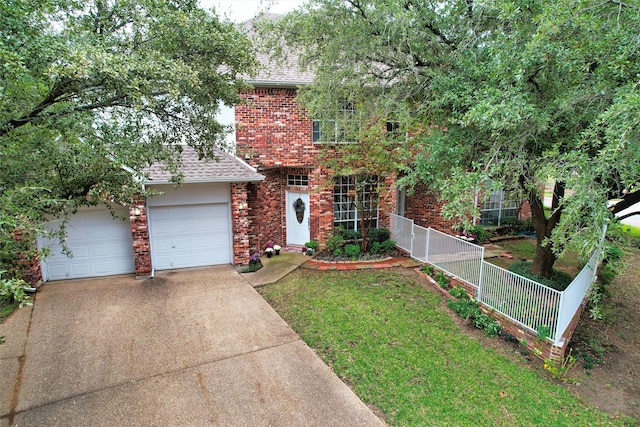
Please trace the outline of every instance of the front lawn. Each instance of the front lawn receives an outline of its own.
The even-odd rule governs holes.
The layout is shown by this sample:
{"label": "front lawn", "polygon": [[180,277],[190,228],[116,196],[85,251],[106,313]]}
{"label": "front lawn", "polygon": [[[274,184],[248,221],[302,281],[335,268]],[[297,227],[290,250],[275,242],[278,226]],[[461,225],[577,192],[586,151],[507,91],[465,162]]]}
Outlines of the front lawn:
{"label": "front lawn", "polygon": [[299,269],[279,282],[260,289],[262,295],[300,335],[353,390],[367,404],[380,410],[390,425],[450,425],[454,426],[501,425],[508,426],[555,425],[624,425],[624,421],[614,419],[578,401],[574,395],[526,367],[520,355],[485,347],[480,341],[465,334],[445,307],[441,296],[421,283],[416,272],[405,270],[364,270],[352,272],[321,272]]}

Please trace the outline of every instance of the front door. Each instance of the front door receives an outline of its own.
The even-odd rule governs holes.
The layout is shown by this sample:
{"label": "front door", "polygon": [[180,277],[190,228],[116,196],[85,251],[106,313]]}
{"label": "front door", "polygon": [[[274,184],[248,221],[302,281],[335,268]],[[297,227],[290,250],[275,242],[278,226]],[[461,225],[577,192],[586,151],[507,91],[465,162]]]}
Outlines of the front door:
{"label": "front door", "polygon": [[286,192],[286,214],[287,228],[286,232],[287,236],[287,244],[303,245],[310,240],[310,227],[309,220],[310,202],[309,193],[301,192]]}

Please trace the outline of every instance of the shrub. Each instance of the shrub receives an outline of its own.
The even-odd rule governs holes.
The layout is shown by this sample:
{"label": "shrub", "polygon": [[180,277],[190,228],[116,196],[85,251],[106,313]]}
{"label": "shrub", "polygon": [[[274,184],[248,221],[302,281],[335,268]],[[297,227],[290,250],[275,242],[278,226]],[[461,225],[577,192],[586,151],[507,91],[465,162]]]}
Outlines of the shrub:
{"label": "shrub", "polygon": [[339,234],[334,234],[327,242],[327,247],[329,251],[335,254],[336,249],[342,248],[344,245],[344,238]]}
{"label": "shrub", "polygon": [[17,303],[21,309],[25,305],[31,305],[30,298],[24,290],[30,286],[23,280],[15,278],[2,278],[1,275],[8,273],[4,270],[0,270],[0,298],[10,304]]}
{"label": "shrub", "polygon": [[613,262],[620,261],[622,258],[623,253],[620,247],[614,244],[613,244],[608,243],[605,247],[605,254],[604,261],[609,262]]}
{"label": "shrub", "polygon": [[430,276],[433,276],[434,271],[434,267],[432,265],[426,264],[419,269],[422,271],[422,272]]}
{"label": "shrub", "polygon": [[315,250],[313,251],[317,251],[319,247],[319,243],[317,241],[313,240],[309,242],[304,243],[306,244],[304,245],[309,248]]}
{"label": "shrub", "polygon": [[368,238],[372,245],[377,242],[380,243],[390,239],[390,232],[388,229],[384,228],[377,228],[375,229],[371,229],[368,234]]}
{"label": "shrub", "polygon": [[438,272],[434,278],[436,282],[437,282],[439,286],[446,290],[450,288],[449,282],[447,278],[442,272]]}
{"label": "shrub", "polygon": [[388,239],[381,243],[383,253],[384,252],[389,252],[393,251],[396,247],[396,241]]}
{"label": "shrub", "polygon": [[344,254],[349,257],[353,259],[358,257],[361,253],[361,249],[359,245],[353,244],[346,244],[344,248]]}
{"label": "shrub", "polygon": [[554,269],[551,278],[544,278],[532,272],[531,271],[532,262],[521,261],[513,263],[509,266],[508,270],[534,281],[557,290],[562,291],[566,289],[573,279],[569,274],[555,270]]}
{"label": "shrub", "polygon": [[340,232],[340,234],[344,240],[357,240],[362,238],[362,235],[360,231],[350,230],[344,230]]}
{"label": "shrub", "polygon": [[373,254],[380,254],[383,252],[382,245],[378,242],[374,242],[369,250],[370,253]]}
{"label": "shrub", "polygon": [[499,323],[493,319],[488,315],[484,313],[481,313],[473,319],[474,326],[480,329],[483,329],[486,335],[493,337],[498,336],[502,329]]}
{"label": "shrub", "polygon": [[448,306],[462,318],[465,319],[470,319],[472,320],[479,316],[482,313],[478,303],[475,301],[468,299],[462,299],[458,300],[448,300]]}
{"label": "shrub", "polygon": [[480,243],[485,241],[488,237],[488,234],[482,225],[476,225],[471,227],[467,231],[467,232],[476,236],[476,240]]}
{"label": "shrub", "polygon": [[344,253],[343,248],[341,247],[336,247],[332,252],[333,256],[338,257],[342,256]]}
{"label": "shrub", "polygon": [[456,286],[449,291],[449,294],[456,298],[461,299],[468,299],[470,298],[468,294],[465,289],[459,286]]}

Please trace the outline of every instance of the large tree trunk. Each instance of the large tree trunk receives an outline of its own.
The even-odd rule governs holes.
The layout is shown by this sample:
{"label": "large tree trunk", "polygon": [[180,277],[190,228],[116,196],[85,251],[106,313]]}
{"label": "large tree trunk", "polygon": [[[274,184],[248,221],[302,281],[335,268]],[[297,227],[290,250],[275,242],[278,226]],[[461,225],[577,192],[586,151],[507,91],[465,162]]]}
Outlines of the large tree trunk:
{"label": "large tree trunk", "polygon": [[562,209],[559,205],[559,201],[564,195],[565,187],[563,182],[556,182],[554,186],[554,191],[552,205],[552,211],[550,217],[546,218],[543,205],[543,199],[537,190],[530,190],[529,200],[531,208],[533,224],[536,232],[536,250],[531,269],[535,274],[547,278],[551,276],[554,264],[557,259],[551,248],[551,244],[544,245],[545,240],[550,238],[553,230],[560,220]]}

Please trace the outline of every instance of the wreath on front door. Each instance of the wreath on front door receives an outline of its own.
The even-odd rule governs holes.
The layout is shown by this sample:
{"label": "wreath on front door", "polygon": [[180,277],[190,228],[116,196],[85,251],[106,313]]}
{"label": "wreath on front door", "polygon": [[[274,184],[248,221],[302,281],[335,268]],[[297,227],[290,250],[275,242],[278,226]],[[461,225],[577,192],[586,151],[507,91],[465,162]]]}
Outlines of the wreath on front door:
{"label": "wreath on front door", "polygon": [[296,214],[296,218],[298,222],[298,223],[302,224],[304,217],[305,205],[304,201],[300,198],[299,198],[293,203],[293,207]]}

